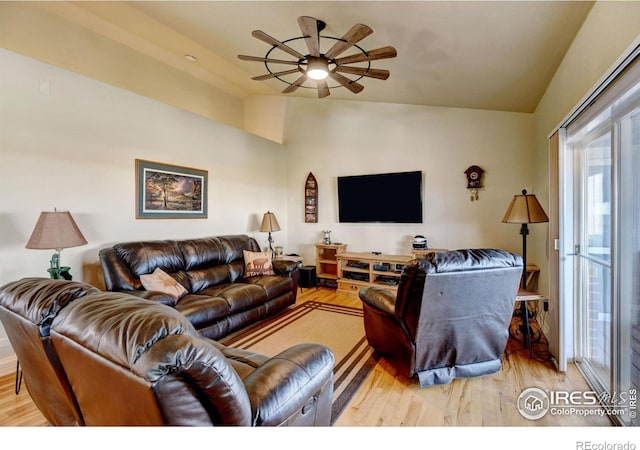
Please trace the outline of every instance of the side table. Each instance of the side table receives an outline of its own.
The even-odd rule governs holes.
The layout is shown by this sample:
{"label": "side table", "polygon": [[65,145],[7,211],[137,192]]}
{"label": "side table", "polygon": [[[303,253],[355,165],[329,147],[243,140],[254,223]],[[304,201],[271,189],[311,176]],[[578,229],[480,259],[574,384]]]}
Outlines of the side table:
{"label": "side table", "polygon": [[529,358],[532,359],[532,354],[531,329],[529,323],[529,309],[526,303],[532,301],[544,300],[544,296],[534,291],[530,291],[522,288],[519,288],[515,301],[517,302],[521,302],[522,309],[524,310],[524,314],[523,335],[524,344],[528,350],[529,354]]}
{"label": "side table", "polygon": [[298,284],[302,292],[302,288],[308,288],[317,287],[317,283],[316,266],[307,265],[299,268],[299,277]]}

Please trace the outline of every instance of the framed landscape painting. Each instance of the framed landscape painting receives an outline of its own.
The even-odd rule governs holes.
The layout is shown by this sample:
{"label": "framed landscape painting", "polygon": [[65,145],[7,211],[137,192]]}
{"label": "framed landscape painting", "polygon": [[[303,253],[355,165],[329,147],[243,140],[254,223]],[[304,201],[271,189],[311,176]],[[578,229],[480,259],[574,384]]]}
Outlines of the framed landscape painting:
{"label": "framed landscape painting", "polygon": [[136,159],[136,218],[207,218],[207,171],[143,160]]}

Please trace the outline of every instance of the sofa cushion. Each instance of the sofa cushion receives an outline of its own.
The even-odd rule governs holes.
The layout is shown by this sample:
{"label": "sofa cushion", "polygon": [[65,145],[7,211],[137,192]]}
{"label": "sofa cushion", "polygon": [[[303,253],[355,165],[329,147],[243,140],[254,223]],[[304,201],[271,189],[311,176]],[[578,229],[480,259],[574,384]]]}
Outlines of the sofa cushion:
{"label": "sofa cushion", "polygon": [[204,268],[196,269],[186,272],[191,288],[191,293],[198,293],[210,287],[231,282],[231,277],[228,266],[223,264]]}
{"label": "sofa cushion", "polygon": [[152,273],[158,267],[169,273],[177,272],[184,269],[185,264],[182,253],[176,242],[169,240],[162,241],[151,241],[116,244],[114,248],[119,257],[125,262],[133,274],[139,277],[140,275]]}
{"label": "sofa cushion", "polygon": [[182,314],[194,325],[197,330],[229,315],[229,305],[225,299],[221,297],[213,297],[208,295],[192,294],[187,294],[179,300],[175,306],[176,310]]}
{"label": "sofa cushion", "polygon": [[246,283],[236,282],[211,287],[200,292],[200,294],[223,298],[227,303],[229,308],[227,313],[234,313],[240,311],[244,311],[263,304],[268,300],[267,293],[260,285]]}
{"label": "sofa cushion", "polygon": [[272,263],[272,255],[270,251],[258,252],[254,252],[243,250],[243,254],[245,265],[245,276],[250,277],[264,275],[275,275]]}
{"label": "sofa cushion", "polygon": [[256,251],[260,251],[256,241],[252,238],[246,235],[228,235],[218,237],[220,244],[224,247],[228,263],[243,259],[243,250]]}
{"label": "sofa cushion", "polygon": [[177,243],[183,255],[185,263],[185,270],[189,271],[219,265],[223,265],[227,263],[227,256],[224,248],[218,239],[214,237],[209,238],[193,239],[178,241]]}
{"label": "sofa cushion", "polygon": [[285,292],[295,289],[292,279],[286,276],[261,276],[257,277],[250,277],[245,280],[246,283],[257,285],[264,289],[269,299],[271,299]]}
{"label": "sofa cushion", "polygon": [[159,291],[168,294],[176,301],[186,294],[188,292],[184,287],[168,274],[158,267],[150,274],[145,274],[140,276],[140,280],[142,284],[147,291]]}

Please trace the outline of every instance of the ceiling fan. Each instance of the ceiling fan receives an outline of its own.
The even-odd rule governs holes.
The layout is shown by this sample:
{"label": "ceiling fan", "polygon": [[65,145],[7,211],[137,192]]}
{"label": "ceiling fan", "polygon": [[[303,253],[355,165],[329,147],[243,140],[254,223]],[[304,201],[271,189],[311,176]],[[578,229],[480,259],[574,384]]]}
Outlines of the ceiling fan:
{"label": "ceiling fan", "polygon": [[[325,22],[309,16],[300,16],[297,21],[302,32],[302,36],[281,41],[259,30],[252,31],[252,36],[272,46],[263,57],[238,55],[239,60],[263,62],[269,73],[251,78],[260,81],[275,78],[289,85],[281,93],[291,93],[301,87],[306,88],[317,89],[319,98],[330,96],[330,88],[343,87],[356,94],[362,91],[364,86],[357,82],[364,77],[386,80],[389,76],[389,70],[371,69],[371,61],[396,57],[397,53],[395,47],[387,46],[368,51],[356,44],[374,32],[371,28],[362,24],[353,25],[341,38],[320,35],[326,26]],[[306,50],[298,51],[295,47],[295,41],[304,40],[306,44]],[[272,69],[272,66],[284,65],[296,66],[287,70]],[[355,53],[341,57],[339,55],[352,48],[358,49]],[[286,59],[278,58],[275,49],[287,54]],[[322,52],[322,45],[325,41],[332,45],[326,51]],[[287,77],[296,74],[302,74],[290,82]],[[342,74],[355,75],[355,80]],[[338,84],[329,86],[329,79]],[[312,86],[306,86],[307,81]]]}

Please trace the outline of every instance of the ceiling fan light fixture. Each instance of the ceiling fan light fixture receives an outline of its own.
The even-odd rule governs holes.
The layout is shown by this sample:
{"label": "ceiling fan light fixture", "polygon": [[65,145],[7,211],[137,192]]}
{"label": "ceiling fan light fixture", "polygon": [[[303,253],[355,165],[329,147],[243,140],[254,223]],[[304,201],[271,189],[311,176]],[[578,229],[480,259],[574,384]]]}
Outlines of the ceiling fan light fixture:
{"label": "ceiling fan light fixture", "polygon": [[[389,71],[371,68],[370,61],[397,57],[395,48],[388,46],[367,51],[357,44],[374,31],[365,24],[355,24],[341,38],[319,35],[326,25],[324,21],[308,16],[300,16],[297,21],[302,35],[281,41],[260,30],[254,30],[251,35],[271,46],[264,57],[237,55],[240,60],[262,62],[266,66],[268,73],[251,78],[260,81],[274,78],[288,85],[281,93],[290,94],[299,88],[316,89],[320,99],[329,96],[331,88],[343,87],[355,94],[361,92],[365,87],[357,82],[364,77],[385,80],[389,77]],[[306,55],[287,44],[300,39],[305,41],[308,52]],[[270,56],[276,50],[289,54],[284,59]],[[295,65],[296,69],[282,70],[270,65]],[[302,75],[293,81],[281,77],[297,73]],[[330,48],[323,52],[321,42],[332,42]],[[347,56],[339,57],[350,48],[355,52]],[[366,66],[347,66],[353,63],[367,63]],[[355,75],[355,79],[341,74]],[[305,86],[306,81],[316,82]],[[329,79],[335,84],[329,87]]]}
{"label": "ceiling fan light fixture", "polygon": [[323,80],[327,78],[329,74],[328,63],[324,58],[316,57],[309,57],[307,64],[306,74],[310,79],[317,80]]}

